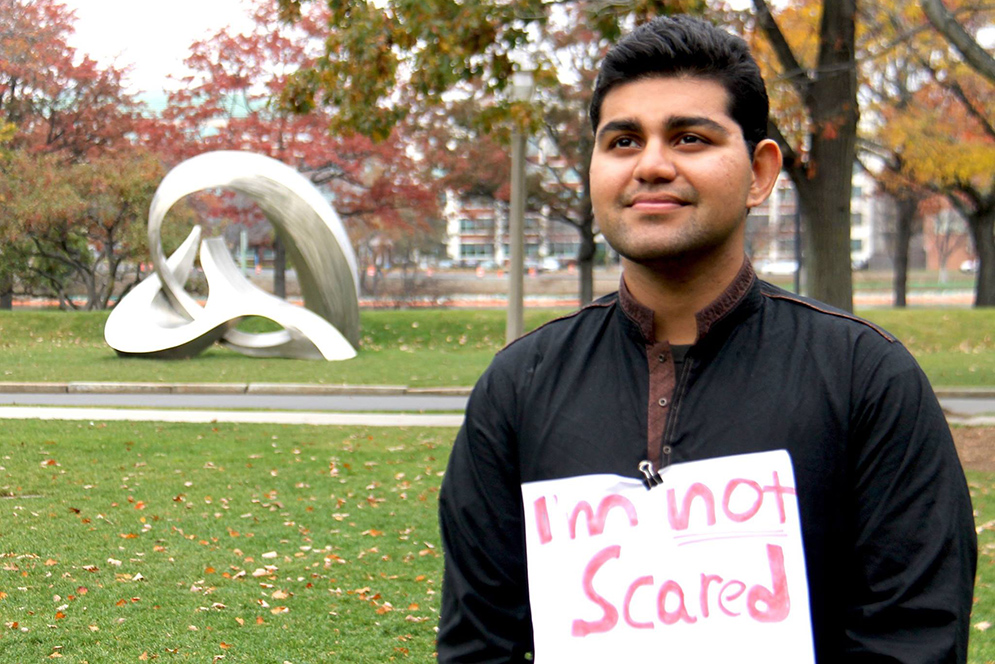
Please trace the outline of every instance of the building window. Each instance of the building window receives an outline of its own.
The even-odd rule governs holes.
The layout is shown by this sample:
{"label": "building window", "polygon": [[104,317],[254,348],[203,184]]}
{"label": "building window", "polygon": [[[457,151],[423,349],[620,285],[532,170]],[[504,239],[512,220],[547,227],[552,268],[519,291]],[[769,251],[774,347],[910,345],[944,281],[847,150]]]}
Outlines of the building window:
{"label": "building window", "polygon": [[552,242],[550,246],[551,255],[558,256],[568,256],[573,257],[577,255],[580,246],[579,242]]}
{"label": "building window", "polygon": [[864,222],[862,213],[856,212],[851,214],[851,225],[857,227],[862,226]]}
{"label": "building window", "polygon": [[480,218],[466,218],[460,219],[460,231],[463,233],[469,233],[492,232],[494,228],[494,219],[491,217],[484,217]]}
{"label": "building window", "polygon": [[851,239],[851,252],[856,253],[862,251],[863,247],[863,239]]}
{"label": "building window", "polygon": [[489,244],[461,244],[460,249],[460,257],[464,259],[469,258],[485,258],[492,257],[494,250],[493,245]]}

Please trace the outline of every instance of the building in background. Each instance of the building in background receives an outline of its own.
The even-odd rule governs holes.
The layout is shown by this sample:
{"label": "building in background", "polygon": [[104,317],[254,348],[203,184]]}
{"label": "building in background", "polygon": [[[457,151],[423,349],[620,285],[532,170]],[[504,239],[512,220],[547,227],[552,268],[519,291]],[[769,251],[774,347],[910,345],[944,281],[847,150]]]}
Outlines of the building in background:
{"label": "building in background", "polygon": [[[765,203],[751,210],[747,223],[747,251],[760,271],[770,274],[793,273],[796,256],[796,229],[801,223],[795,188],[786,173],[781,172],[771,195]],[[851,211],[851,263],[855,269],[890,269],[893,264],[895,233],[895,207],[892,200],[879,189],[873,177],[859,167],[854,169],[850,207]],[[925,259],[922,249],[922,237],[918,235],[910,249],[910,266],[924,268]]]}
{"label": "building in background", "polygon": [[[445,208],[447,233],[446,256],[456,265],[467,267],[501,267],[508,259],[507,203],[484,197],[459,197],[449,193]],[[765,274],[793,274],[795,270],[797,217],[799,210],[794,186],[787,174],[782,171],[768,200],[751,211],[747,220],[746,249],[758,271]],[[858,166],[854,171],[851,202],[851,263],[855,269],[891,270],[894,262],[896,218],[896,207],[892,199],[881,190],[871,175]],[[921,215],[921,229],[914,231],[909,251],[909,269],[944,271],[967,270],[974,257],[965,222],[947,202],[939,199]],[[525,263],[546,270],[575,264],[579,246],[577,231],[571,226],[553,221],[540,212],[526,210],[525,233]],[[618,259],[599,233],[596,240],[599,255]]]}
{"label": "building in background", "polygon": [[[485,197],[460,197],[450,193],[447,197],[445,208],[447,230],[446,251],[448,259],[463,267],[500,267],[505,265],[509,257],[508,218],[508,207],[506,203]],[[543,270],[558,269],[575,263],[580,244],[577,231],[572,226],[551,220],[541,212],[526,210],[524,230],[524,255],[526,266]],[[596,241],[600,253],[606,250],[604,239],[599,236]]]}

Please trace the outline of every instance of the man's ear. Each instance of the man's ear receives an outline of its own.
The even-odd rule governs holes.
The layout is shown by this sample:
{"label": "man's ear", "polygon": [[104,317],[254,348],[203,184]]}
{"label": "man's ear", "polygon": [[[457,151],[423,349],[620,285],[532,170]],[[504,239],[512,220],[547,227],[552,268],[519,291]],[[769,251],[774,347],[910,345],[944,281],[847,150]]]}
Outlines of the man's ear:
{"label": "man's ear", "polygon": [[782,157],[780,149],[776,142],[770,139],[764,139],[755,147],[752,163],[752,181],[747,202],[747,207],[752,208],[764,202],[770,194],[780,172],[782,164]]}

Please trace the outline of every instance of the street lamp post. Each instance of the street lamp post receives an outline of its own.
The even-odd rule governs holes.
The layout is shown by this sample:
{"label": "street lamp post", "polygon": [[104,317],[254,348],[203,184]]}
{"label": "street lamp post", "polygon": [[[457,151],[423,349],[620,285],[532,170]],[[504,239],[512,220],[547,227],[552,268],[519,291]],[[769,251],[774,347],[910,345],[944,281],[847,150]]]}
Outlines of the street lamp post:
{"label": "street lamp post", "polygon": [[[525,197],[526,133],[516,126],[512,133],[510,210],[509,211],[509,241],[510,247],[509,286],[506,339],[509,344],[523,334],[523,283],[524,261],[524,219]],[[533,75],[531,71],[525,70],[513,73],[512,86],[512,100],[517,101],[528,101],[531,97],[533,89]]]}

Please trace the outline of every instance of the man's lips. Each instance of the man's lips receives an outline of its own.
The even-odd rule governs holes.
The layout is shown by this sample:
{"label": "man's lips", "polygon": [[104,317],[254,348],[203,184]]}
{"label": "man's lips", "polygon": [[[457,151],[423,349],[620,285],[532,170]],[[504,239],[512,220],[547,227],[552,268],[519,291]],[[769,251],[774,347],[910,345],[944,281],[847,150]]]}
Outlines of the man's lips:
{"label": "man's lips", "polygon": [[626,206],[639,210],[673,210],[688,204],[687,201],[675,196],[656,194],[643,194],[633,196],[626,202]]}

